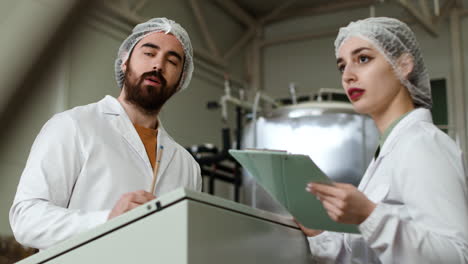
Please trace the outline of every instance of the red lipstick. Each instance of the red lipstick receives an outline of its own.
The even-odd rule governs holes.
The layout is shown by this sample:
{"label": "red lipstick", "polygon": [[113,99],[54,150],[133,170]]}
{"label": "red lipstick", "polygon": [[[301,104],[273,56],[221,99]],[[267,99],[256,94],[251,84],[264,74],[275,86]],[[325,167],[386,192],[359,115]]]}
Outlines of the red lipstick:
{"label": "red lipstick", "polygon": [[351,88],[347,90],[348,95],[352,102],[353,101],[357,101],[365,92],[365,90],[364,89],[356,88]]}

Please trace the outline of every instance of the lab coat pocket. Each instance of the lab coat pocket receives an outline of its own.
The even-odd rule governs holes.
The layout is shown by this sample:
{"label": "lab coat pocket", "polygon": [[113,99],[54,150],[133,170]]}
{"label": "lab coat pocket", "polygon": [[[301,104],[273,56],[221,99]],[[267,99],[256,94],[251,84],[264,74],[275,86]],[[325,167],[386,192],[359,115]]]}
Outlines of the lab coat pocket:
{"label": "lab coat pocket", "polygon": [[367,196],[372,202],[377,203],[378,203],[384,200],[387,196],[389,192],[390,188],[391,187],[387,184],[380,184],[378,185],[377,185],[369,192]]}

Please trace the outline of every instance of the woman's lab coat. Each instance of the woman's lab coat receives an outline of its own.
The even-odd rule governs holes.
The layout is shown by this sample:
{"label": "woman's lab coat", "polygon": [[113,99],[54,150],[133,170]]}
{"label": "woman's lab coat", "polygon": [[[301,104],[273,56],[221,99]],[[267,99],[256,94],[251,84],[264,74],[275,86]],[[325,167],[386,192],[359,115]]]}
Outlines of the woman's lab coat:
{"label": "woman's lab coat", "polygon": [[[34,142],[25,168],[21,177],[10,214],[10,223],[15,236],[20,243],[36,248],[43,249],[83,231],[105,222],[112,208],[124,193],[140,190],[149,190],[153,176],[153,170],[141,139],[120,103],[113,97],[108,96],[96,103],[75,108],[56,115],[45,124]],[[195,190],[201,191],[201,178],[199,166],[188,152],[170,137],[160,123],[158,129],[157,144],[164,147],[156,182],[155,195],[160,196],[179,187],[184,187]]]}
{"label": "woman's lab coat", "polygon": [[461,151],[449,137],[433,125],[430,111],[420,108],[413,111],[398,123],[386,140],[377,159],[371,162],[358,188],[378,205],[367,219],[359,225],[361,235],[326,232],[308,239],[312,255],[321,263],[468,263],[468,204],[467,183]]}

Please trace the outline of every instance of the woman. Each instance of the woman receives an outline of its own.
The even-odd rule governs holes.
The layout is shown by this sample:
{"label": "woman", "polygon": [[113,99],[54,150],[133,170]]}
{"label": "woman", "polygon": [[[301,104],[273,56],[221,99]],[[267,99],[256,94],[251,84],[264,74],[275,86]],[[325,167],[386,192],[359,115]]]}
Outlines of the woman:
{"label": "woman", "polygon": [[357,112],[371,116],[381,134],[379,147],[358,188],[351,185],[338,183],[334,186],[309,183],[305,189],[320,199],[331,218],[338,222],[358,225],[361,235],[347,234],[307,229],[301,226],[308,239],[312,254],[319,262],[334,263],[468,263],[468,201],[467,182],[463,165],[462,152],[447,135],[435,127],[429,110],[432,104],[429,77],[413,32],[403,23],[393,18],[369,18],[352,23],[340,30],[335,43],[337,65],[342,77],[342,85]]}

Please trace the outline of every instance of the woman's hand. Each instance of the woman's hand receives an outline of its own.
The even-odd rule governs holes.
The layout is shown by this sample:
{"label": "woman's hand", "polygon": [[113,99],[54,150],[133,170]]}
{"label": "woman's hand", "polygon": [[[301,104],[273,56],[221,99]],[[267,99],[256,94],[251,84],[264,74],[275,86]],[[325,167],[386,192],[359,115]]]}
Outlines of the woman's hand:
{"label": "woman's hand", "polygon": [[295,219],[293,219],[294,221],[299,227],[306,236],[311,237],[315,236],[323,232],[323,230],[318,230],[310,229],[305,227],[301,224]]}
{"label": "woman's hand", "polygon": [[307,186],[306,190],[316,196],[322,203],[330,218],[339,223],[352,224],[361,224],[372,212],[375,209],[376,205],[354,186],[350,184],[336,183],[332,186],[323,184],[309,183]]}

